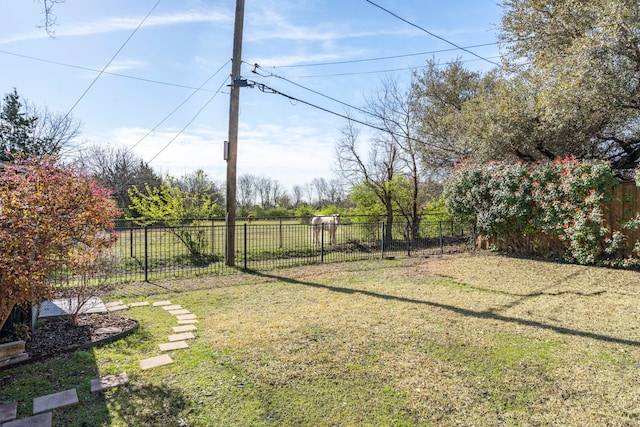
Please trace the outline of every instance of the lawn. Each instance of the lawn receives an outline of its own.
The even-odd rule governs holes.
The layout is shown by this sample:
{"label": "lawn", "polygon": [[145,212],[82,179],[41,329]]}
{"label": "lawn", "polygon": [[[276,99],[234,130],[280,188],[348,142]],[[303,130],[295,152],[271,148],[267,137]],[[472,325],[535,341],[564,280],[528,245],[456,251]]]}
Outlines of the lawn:
{"label": "lawn", "polygon": [[[172,315],[156,307],[132,308],[125,314],[141,322],[138,331],[122,340],[56,360],[0,371],[0,403],[19,400],[19,416],[28,416],[32,397],[76,386],[82,405],[56,410],[53,425],[166,426],[397,426],[594,425],[619,426],[640,425],[640,338],[638,309],[640,273],[552,263],[484,254],[437,258],[419,258],[320,265],[249,274],[170,281],[120,290],[118,296],[132,301],[168,299],[199,315],[198,332],[189,349],[170,352],[175,364],[141,372],[137,361],[159,354],[157,344],[165,341],[176,321]],[[126,386],[95,395],[88,392],[91,378],[126,371],[132,381]]]}

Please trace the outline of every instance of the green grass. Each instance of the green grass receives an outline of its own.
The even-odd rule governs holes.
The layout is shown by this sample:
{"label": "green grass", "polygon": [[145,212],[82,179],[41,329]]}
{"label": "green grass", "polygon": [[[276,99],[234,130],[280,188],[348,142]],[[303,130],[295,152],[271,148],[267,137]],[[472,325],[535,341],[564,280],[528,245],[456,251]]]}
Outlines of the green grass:
{"label": "green grass", "polygon": [[[167,298],[199,315],[198,332],[189,349],[170,352],[175,364],[142,372],[138,360],[160,354],[157,345],[167,340],[176,319],[159,307],[138,307],[125,313],[140,322],[139,330],[119,341],[64,357],[0,372],[0,403],[18,400],[20,417],[29,415],[31,398],[76,386],[82,405],[55,410],[54,425],[129,426],[325,426],[574,425],[631,425],[638,422],[640,402],[636,388],[640,347],[636,332],[637,273],[565,266],[504,258],[465,257],[453,259],[369,261],[199,279],[208,289],[149,296],[150,302]],[[89,392],[89,381],[96,376],[128,372],[131,384],[94,395]],[[589,294],[604,279],[616,292]],[[485,269],[495,271],[494,281],[479,274]],[[538,278],[522,273],[532,268],[541,270]],[[539,292],[552,286],[565,293]],[[574,282],[577,273],[584,274],[582,282]]]}

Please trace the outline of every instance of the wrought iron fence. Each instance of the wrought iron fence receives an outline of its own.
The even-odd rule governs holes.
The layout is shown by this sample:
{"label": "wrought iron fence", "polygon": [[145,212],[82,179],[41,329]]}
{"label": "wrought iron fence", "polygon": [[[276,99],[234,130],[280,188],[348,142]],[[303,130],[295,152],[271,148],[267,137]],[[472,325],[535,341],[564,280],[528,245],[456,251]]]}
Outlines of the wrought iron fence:
{"label": "wrought iron fence", "polygon": [[[230,273],[238,269],[255,270],[328,262],[336,262],[386,258],[404,256],[425,256],[470,250],[474,247],[475,231],[473,225],[449,221],[422,221],[417,229],[413,230],[407,222],[394,222],[390,232],[384,222],[355,222],[346,217],[335,230],[335,241],[331,241],[329,233],[322,231],[314,242],[312,227],[299,218],[291,219],[284,218],[277,220],[258,220],[236,225],[236,267],[225,266],[225,248],[226,226],[223,220],[201,220],[190,225],[170,226],[160,224],[140,226],[132,222],[120,222],[117,227],[118,239],[110,254],[111,264],[108,273],[110,282],[148,281],[172,277]],[[68,282],[74,279],[60,275],[56,280]]]}

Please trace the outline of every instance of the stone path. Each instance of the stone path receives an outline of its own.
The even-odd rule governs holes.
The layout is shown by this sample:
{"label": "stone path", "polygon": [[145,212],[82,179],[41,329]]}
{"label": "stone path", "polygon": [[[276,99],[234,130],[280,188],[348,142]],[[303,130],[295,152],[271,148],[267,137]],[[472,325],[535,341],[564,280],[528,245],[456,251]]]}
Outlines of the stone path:
{"label": "stone path", "polygon": [[34,414],[47,411],[52,409],[74,405],[79,403],[76,388],[35,398],[33,400],[33,410]]}
{"label": "stone path", "polygon": [[2,424],[2,427],[52,427],[52,413],[50,412],[45,413],[17,420]]}
{"label": "stone path", "polygon": [[116,387],[127,384],[129,381],[128,375],[125,372],[120,374],[110,375],[110,376],[94,379],[91,382],[91,392],[95,392],[102,391],[109,388]]}
{"label": "stone path", "polygon": [[[68,390],[39,397],[33,399],[33,416],[17,419],[17,402],[0,404],[0,427],[52,427],[52,412],[46,412],[54,409],[74,405],[80,403],[75,389]],[[170,351],[190,348],[186,340],[196,339],[193,331],[197,331],[197,316],[178,305],[167,300],[152,303],[151,307],[161,307],[169,313],[175,316],[179,326],[172,326],[174,334],[169,334],[167,338],[169,342],[159,344],[160,351]],[[91,393],[98,392],[114,387],[118,387],[129,383],[127,372],[94,379],[91,382]],[[115,301],[104,304],[100,301],[101,305],[92,307],[102,312],[124,310],[130,307],[142,307],[151,305],[146,301],[135,302],[127,305],[122,301]],[[166,365],[172,364],[173,360],[166,353],[146,359],[139,360],[140,367],[143,371]],[[49,307],[50,312],[64,311],[65,307],[58,304]]]}

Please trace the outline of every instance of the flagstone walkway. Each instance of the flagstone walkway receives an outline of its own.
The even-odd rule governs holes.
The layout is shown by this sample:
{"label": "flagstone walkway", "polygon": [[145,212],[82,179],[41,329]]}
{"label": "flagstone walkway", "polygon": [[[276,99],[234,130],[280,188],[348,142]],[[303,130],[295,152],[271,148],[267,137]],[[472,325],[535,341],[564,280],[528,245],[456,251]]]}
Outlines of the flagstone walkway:
{"label": "flagstone walkway", "polygon": [[[0,427],[51,427],[53,418],[52,410],[72,405],[81,404],[75,388],[39,397],[33,398],[33,416],[17,419],[17,401],[0,405]],[[155,302],[151,304],[147,301],[142,301],[126,304],[122,301],[116,301],[103,304],[107,311],[118,311],[127,309],[131,307],[160,307],[175,317],[179,326],[172,327],[174,333],[167,336],[167,343],[159,343],[159,350],[163,352],[189,348],[187,341],[197,338],[193,332],[197,331],[197,316],[180,306],[167,300]],[[125,372],[91,380],[91,393],[100,392],[109,388],[118,387],[129,383],[129,377]],[[165,353],[160,355],[140,360],[139,365],[142,370],[147,370],[174,363],[171,357]]]}

